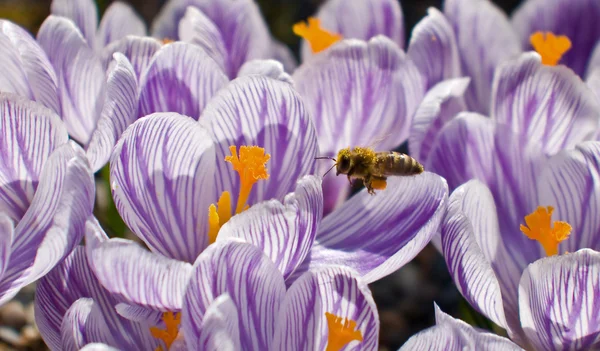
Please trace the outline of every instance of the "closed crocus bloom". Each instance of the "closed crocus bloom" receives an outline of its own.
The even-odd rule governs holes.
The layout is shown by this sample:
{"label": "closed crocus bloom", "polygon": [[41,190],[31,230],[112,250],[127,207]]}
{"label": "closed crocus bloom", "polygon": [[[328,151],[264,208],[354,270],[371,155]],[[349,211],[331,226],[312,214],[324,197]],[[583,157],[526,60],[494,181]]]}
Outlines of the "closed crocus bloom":
{"label": "closed crocus bloom", "polygon": [[81,240],[85,221],[92,213],[94,194],[94,185],[91,172],[82,150],[76,144],[69,142],[67,132],[59,117],[52,111],[39,104],[12,94],[0,93],[0,121],[2,160],[0,164],[0,177],[2,185],[0,192],[0,230],[2,234],[0,268],[0,304],[9,300],[24,286],[42,277],[65,258]]}

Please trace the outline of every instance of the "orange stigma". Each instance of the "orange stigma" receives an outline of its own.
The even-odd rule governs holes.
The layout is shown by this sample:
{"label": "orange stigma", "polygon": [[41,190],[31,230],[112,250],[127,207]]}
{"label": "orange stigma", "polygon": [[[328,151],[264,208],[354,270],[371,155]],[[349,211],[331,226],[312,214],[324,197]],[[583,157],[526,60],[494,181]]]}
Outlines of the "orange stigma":
{"label": "orange stigma", "polygon": [[556,221],[551,224],[551,218],[554,208],[550,206],[546,207],[539,206],[535,211],[525,217],[525,221],[527,225],[521,225],[520,230],[530,239],[540,242],[545,251],[547,256],[552,256],[558,254],[558,249],[559,243],[567,239],[571,232],[572,228],[568,223],[561,221]]}
{"label": "orange stigma", "polygon": [[542,64],[552,66],[556,66],[564,54],[570,49],[572,44],[568,37],[564,36],[556,36],[550,32],[543,33],[538,31],[530,36],[530,42],[536,52],[540,53],[542,60]]}
{"label": "orange stigma", "polygon": [[328,336],[328,341],[326,351],[338,351],[340,350],[349,343],[355,340],[361,342],[364,340],[360,330],[355,330],[356,326],[356,322],[352,320],[344,319],[330,313],[326,312],[325,315],[327,319],[329,333]]}
{"label": "orange stigma", "polygon": [[320,26],[320,20],[311,16],[308,20],[308,25],[304,22],[298,22],[293,27],[293,32],[297,35],[308,41],[314,54],[318,53],[326,49],[343,38],[341,35],[327,31]]}
{"label": "orange stigma", "polygon": [[[167,351],[170,347],[177,338],[179,333],[179,327],[181,320],[181,313],[165,312],[163,315],[163,320],[165,324],[165,329],[161,329],[157,327],[151,327],[150,331],[153,337],[163,341]],[[164,351],[160,345],[155,351]]]}
{"label": "orange stigma", "polygon": [[[226,156],[225,161],[231,163],[235,171],[239,174],[240,180],[240,189],[236,207],[236,215],[250,208],[246,203],[253,186],[258,180],[270,178],[265,164],[270,160],[270,155],[265,153],[264,149],[257,146],[241,146],[238,155],[236,146],[230,146],[231,156]],[[221,227],[232,217],[231,208],[231,195],[228,191],[224,191],[220,197],[216,206],[214,204],[210,205],[208,212],[209,228],[208,233],[209,243],[214,243]]]}

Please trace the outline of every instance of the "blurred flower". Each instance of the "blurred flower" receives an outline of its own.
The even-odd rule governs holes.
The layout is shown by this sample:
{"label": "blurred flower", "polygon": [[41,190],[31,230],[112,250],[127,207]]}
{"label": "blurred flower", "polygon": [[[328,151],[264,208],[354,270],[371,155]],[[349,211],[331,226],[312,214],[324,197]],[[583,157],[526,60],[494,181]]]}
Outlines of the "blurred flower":
{"label": "blurred flower", "polygon": [[56,114],[40,104],[12,94],[0,93],[0,123],[2,135],[0,139],[2,154],[0,165],[0,231],[2,235],[0,242],[0,304],[9,300],[24,286],[42,277],[65,258],[82,239],[84,224],[93,211],[94,187],[92,175],[82,150],[75,143],[69,143],[66,129]]}
{"label": "blurred flower", "polygon": [[519,346],[507,339],[485,331],[476,329],[464,322],[453,318],[441,311],[437,305],[435,307],[436,325],[421,332],[411,337],[398,351],[420,350],[439,351],[485,350],[487,351],[522,350]]}

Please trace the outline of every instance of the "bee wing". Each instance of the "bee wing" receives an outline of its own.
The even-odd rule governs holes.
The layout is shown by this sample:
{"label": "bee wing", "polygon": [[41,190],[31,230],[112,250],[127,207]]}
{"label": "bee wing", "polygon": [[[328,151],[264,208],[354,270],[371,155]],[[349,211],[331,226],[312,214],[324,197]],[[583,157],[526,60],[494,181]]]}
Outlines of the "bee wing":
{"label": "bee wing", "polygon": [[387,133],[378,136],[374,138],[371,141],[368,145],[369,148],[374,149],[381,143],[387,139],[393,134],[391,133]]}

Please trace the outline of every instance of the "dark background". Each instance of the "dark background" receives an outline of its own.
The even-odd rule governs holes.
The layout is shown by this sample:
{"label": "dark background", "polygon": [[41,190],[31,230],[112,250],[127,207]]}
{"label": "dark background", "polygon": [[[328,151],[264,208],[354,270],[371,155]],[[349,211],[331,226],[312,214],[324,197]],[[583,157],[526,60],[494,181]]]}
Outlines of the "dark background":
{"label": "dark background", "polygon": [[[380,350],[397,350],[411,335],[434,324],[433,301],[437,303],[443,311],[478,327],[501,333],[503,332],[473,310],[461,297],[448,274],[444,260],[435,249],[430,245],[410,263],[397,272],[371,285],[371,289],[378,307],[381,323]],[[325,0],[257,0],[271,31],[274,36],[291,47],[297,55],[300,40],[292,32],[291,28],[293,24],[314,14],[319,6]],[[51,0],[0,0],[0,18],[7,18],[35,33],[49,12]],[[401,4],[404,15],[407,36],[418,21],[425,15],[428,7],[441,8],[443,0],[402,0]],[[165,1],[161,0],[121,0],[131,4],[149,25]],[[521,0],[497,0],[493,2],[510,14]],[[101,14],[110,3],[110,0],[97,0]],[[35,347],[17,348],[21,350],[44,350],[43,346]],[[6,349],[0,339],[0,351]]]}

